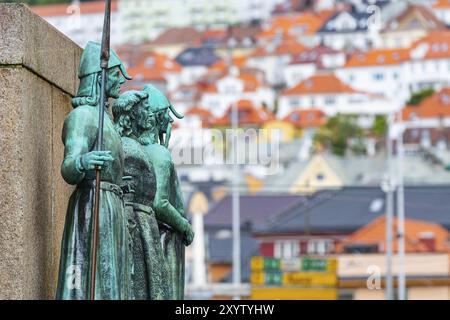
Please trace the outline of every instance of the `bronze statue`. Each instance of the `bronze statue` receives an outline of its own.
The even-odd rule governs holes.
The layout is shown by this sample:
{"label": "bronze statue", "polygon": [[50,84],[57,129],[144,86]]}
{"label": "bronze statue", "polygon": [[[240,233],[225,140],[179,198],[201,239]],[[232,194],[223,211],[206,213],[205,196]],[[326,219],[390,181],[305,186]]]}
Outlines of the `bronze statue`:
{"label": "bronze statue", "polygon": [[145,87],[143,91],[130,91],[121,96],[114,104],[113,111],[117,128],[121,134],[125,153],[125,167],[124,175],[130,178],[125,182],[130,192],[125,196],[130,232],[132,239],[133,264],[132,289],[135,299],[184,299],[184,246],[191,243],[194,235],[191,226],[185,216],[183,200],[176,172],[170,152],[167,148],[170,138],[172,122],[170,111],[178,118],[183,118],[176,111],[165,96],[157,89],[150,85]]}
{"label": "bronze statue", "polygon": [[[101,167],[99,234],[97,257],[98,261],[96,272],[95,299],[130,299],[130,259],[128,234],[120,185],[122,181],[124,155],[120,136],[109,114],[105,115],[103,132],[104,136],[103,151],[97,151],[97,137],[99,133],[100,75],[100,45],[89,41],[81,58],[79,73],[80,83],[77,95],[72,101],[74,109],[65,119],[62,138],[65,146],[65,155],[61,168],[62,175],[66,182],[77,186],[69,201],[62,243],[57,293],[57,299],[90,299],[90,295],[93,225],[93,206],[95,187],[95,168]],[[111,50],[107,72],[106,96],[118,99],[121,86],[129,77],[119,57]]]}

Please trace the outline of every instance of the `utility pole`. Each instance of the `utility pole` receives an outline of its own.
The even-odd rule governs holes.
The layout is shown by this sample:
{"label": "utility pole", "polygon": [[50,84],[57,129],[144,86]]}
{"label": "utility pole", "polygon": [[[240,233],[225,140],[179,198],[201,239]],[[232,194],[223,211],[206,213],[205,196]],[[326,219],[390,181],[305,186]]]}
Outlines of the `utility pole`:
{"label": "utility pole", "polygon": [[397,181],[397,230],[398,252],[398,296],[399,300],[406,300],[406,285],[405,262],[405,218],[404,195],[404,187],[403,164],[404,157],[403,136],[403,127],[402,112],[401,108],[398,114],[399,124],[399,129],[397,141],[397,172],[398,176]]}
{"label": "utility pole", "polygon": [[[239,148],[238,133],[239,122],[238,115],[238,108],[237,103],[235,100],[232,104],[232,112],[231,121],[233,132],[233,167],[232,190],[232,233],[233,237],[232,254],[232,279],[236,292],[238,292],[241,286],[241,263],[240,220],[240,203],[239,182],[240,176],[238,160],[238,146]],[[232,27],[231,24],[228,29],[228,36],[227,43],[229,58],[229,68],[228,72],[230,73],[233,66],[232,50],[234,46]],[[236,294],[233,300],[240,300],[240,295]]]}
{"label": "utility pole", "polygon": [[388,178],[386,192],[386,289],[385,296],[387,300],[393,300],[393,287],[392,264],[392,255],[393,247],[392,249],[393,237],[393,222],[394,200],[394,188],[392,158],[393,148],[391,136],[392,136],[392,127],[393,115],[389,113],[388,120],[388,128],[387,133],[386,142],[388,173]]}

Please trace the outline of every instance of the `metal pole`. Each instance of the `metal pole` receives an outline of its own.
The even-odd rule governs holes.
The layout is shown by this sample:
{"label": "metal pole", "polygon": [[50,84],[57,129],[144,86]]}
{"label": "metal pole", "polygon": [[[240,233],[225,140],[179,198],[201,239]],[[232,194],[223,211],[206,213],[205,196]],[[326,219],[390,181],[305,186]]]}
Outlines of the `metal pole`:
{"label": "metal pole", "polygon": [[[234,134],[233,152],[234,156],[233,167],[233,179],[232,202],[232,219],[233,241],[233,283],[237,290],[241,284],[241,260],[240,237],[240,205],[239,182],[238,146],[238,113],[237,104],[233,102],[232,113],[232,126]],[[233,298],[238,301],[241,297],[238,295]]]}
{"label": "metal pole", "polygon": [[401,109],[399,113],[400,128],[397,141],[397,171],[398,175],[397,184],[397,230],[398,252],[398,296],[399,300],[406,300],[406,285],[405,262],[405,219],[404,196],[404,187],[403,164],[404,157],[403,138],[403,131],[402,112]]}
{"label": "metal pole", "polygon": [[392,116],[390,113],[388,120],[388,127],[386,140],[387,146],[388,181],[388,184],[386,196],[386,290],[385,294],[387,300],[393,300],[393,288],[392,265],[392,258],[393,222],[394,190],[393,186],[394,186],[392,166],[392,155],[393,149],[391,137],[392,129]]}
{"label": "metal pole", "polygon": [[[238,112],[238,107],[236,101],[232,105],[232,111],[231,122],[234,135],[233,136],[233,167],[232,190],[232,232],[233,236],[232,265],[232,275],[233,285],[235,289],[237,293],[241,285],[241,256],[240,225],[240,204],[239,181],[240,176],[238,160],[238,129],[239,125]],[[231,24],[228,28],[228,37],[229,73],[233,65],[232,50],[232,44],[233,30]],[[233,297],[236,301],[240,299],[239,292]]]}
{"label": "metal pole", "polygon": [[[104,115],[107,102],[106,88],[107,76],[107,71],[110,54],[110,30],[111,8],[111,0],[105,0],[105,14],[102,39],[100,63],[101,63],[101,76],[100,97],[98,127],[98,132],[96,146],[97,151],[103,151],[103,139]],[[94,212],[92,222],[93,226],[92,235],[91,269],[90,284],[90,299],[95,300],[96,275],[98,243],[99,241],[99,235],[100,205],[101,167],[96,167],[96,176],[94,202]]]}

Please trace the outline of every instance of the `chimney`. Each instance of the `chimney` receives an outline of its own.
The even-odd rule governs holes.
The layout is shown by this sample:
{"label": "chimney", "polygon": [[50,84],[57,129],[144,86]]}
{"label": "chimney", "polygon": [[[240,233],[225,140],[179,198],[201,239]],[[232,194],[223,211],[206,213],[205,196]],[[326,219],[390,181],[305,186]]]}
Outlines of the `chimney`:
{"label": "chimney", "polygon": [[419,233],[419,242],[422,243],[427,250],[427,252],[435,252],[436,250],[436,236],[434,232],[423,232]]}

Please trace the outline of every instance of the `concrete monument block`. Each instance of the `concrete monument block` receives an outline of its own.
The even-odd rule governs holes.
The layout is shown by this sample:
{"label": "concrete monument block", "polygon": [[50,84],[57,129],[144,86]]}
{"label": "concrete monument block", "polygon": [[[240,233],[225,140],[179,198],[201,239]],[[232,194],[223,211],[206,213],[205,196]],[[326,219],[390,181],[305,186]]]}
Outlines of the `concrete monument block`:
{"label": "concrete monument block", "polygon": [[59,262],[60,246],[67,202],[73,189],[64,182],[60,173],[60,165],[63,158],[63,145],[61,139],[62,126],[65,117],[71,110],[71,99],[78,85],[77,72],[81,49],[38,16],[34,15],[25,5],[15,4],[0,4],[0,182],[2,186],[0,197],[0,299],[53,299],[55,294]]}

